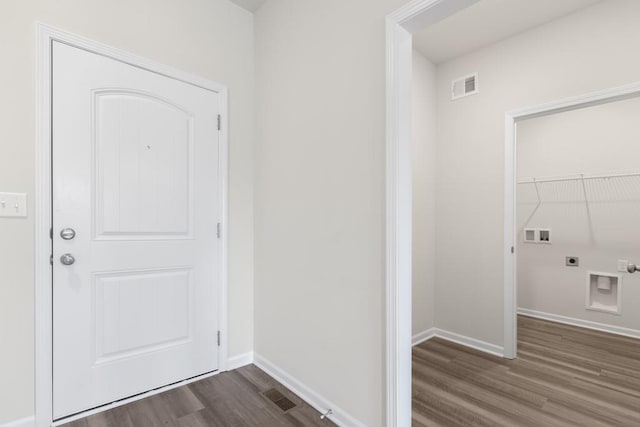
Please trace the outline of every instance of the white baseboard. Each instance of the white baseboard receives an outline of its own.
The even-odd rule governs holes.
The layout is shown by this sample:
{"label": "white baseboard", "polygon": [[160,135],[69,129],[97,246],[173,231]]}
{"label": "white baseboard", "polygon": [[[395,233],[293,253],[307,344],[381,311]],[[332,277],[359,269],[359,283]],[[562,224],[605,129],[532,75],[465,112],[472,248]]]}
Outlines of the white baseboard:
{"label": "white baseboard", "polygon": [[252,351],[237,355],[229,358],[227,362],[227,370],[230,371],[253,363],[254,356]]}
{"label": "white baseboard", "polygon": [[432,338],[436,337],[472,348],[487,353],[504,358],[504,347],[493,344],[462,335],[437,328],[432,328],[419,334],[412,336],[413,346]]}
{"label": "white baseboard", "polygon": [[482,351],[494,355],[501,357],[504,357],[504,347],[493,344],[455,333],[447,331],[441,329],[437,329],[436,336],[440,338]]}
{"label": "white baseboard", "polygon": [[412,346],[415,346],[436,336],[437,329],[433,327],[429,329],[421,332],[412,336]]}
{"label": "white baseboard", "polygon": [[518,314],[522,315],[565,324],[614,334],[633,338],[640,339],[640,331],[638,330],[622,327],[595,322],[559,315],[522,308],[518,308]]}
{"label": "white baseboard", "polygon": [[293,377],[263,357],[258,354],[254,354],[254,364],[278,381],[284,386],[290,390],[307,403],[321,413],[326,413],[329,409],[333,412],[326,417],[328,418],[339,426],[350,427],[365,427],[365,424],[359,421],[337,406],[314,391],[297,379]]}
{"label": "white baseboard", "polygon": [[35,416],[30,416],[0,425],[0,427],[35,427]]}

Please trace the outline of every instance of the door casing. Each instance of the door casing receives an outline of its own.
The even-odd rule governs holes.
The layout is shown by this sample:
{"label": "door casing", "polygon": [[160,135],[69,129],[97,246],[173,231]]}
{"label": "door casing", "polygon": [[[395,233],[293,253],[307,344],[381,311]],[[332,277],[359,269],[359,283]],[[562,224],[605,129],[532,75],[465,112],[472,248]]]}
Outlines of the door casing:
{"label": "door casing", "polygon": [[50,236],[52,221],[52,122],[51,118],[52,108],[52,43],[56,41],[103,56],[208,90],[218,93],[220,101],[219,166],[219,205],[221,210],[219,248],[219,321],[220,339],[218,372],[227,371],[228,332],[227,311],[228,197],[228,133],[227,129],[228,105],[228,94],[225,86],[207,79],[181,71],[134,54],[87,39],[37,21],[35,25],[37,46],[36,81],[35,190],[34,203],[35,231],[34,274],[35,312],[35,418],[37,427],[51,426],[53,419],[53,392],[52,359],[53,355],[52,318],[52,279],[50,259],[52,246]]}
{"label": "door casing", "polygon": [[543,104],[511,111],[505,113],[505,128],[504,213],[504,358],[514,359],[517,355],[517,316],[518,312],[517,295],[517,244],[518,232],[516,228],[516,218],[517,202],[516,198],[517,170],[517,142],[516,131],[517,123],[522,121],[614,102],[632,98],[640,96],[640,82],[553,101]]}

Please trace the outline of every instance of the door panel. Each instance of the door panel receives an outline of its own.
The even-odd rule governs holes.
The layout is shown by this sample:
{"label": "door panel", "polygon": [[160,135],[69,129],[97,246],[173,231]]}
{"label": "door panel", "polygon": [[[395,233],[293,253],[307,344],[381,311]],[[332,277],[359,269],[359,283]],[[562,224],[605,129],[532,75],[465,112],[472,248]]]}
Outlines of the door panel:
{"label": "door panel", "polygon": [[[187,112],[163,100],[147,94],[120,90],[94,91],[96,142],[96,235],[100,239],[166,237],[190,237],[192,201],[193,139],[193,117]],[[138,141],[149,141],[145,145]]]}
{"label": "door panel", "polygon": [[193,312],[191,290],[192,284],[190,267],[181,269],[118,272],[94,275],[95,303],[95,313],[96,363],[112,362],[119,359],[181,344],[191,339],[190,322],[189,313]]}
{"label": "door panel", "polygon": [[[217,118],[220,100],[217,93],[57,42],[53,46],[53,351],[54,415],[56,419],[210,371],[218,368],[218,242],[215,228],[221,213],[218,201],[218,141]],[[60,230],[73,227],[77,235],[68,241],[60,236]],[[59,258],[70,253],[76,262],[65,266]]]}

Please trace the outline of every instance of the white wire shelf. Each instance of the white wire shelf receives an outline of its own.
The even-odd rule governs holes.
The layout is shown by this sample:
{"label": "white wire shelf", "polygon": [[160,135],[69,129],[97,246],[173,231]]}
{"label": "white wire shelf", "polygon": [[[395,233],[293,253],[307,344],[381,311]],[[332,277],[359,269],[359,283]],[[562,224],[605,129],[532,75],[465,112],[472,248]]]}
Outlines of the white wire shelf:
{"label": "white wire shelf", "polygon": [[584,174],[572,175],[564,177],[544,178],[533,178],[517,181],[517,184],[536,184],[553,182],[572,181],[581,181],[601,179],[623,178],[632,177],[640,177],[640,172],[635,172],[633,173],[624,173],[604,174],[600,174],[588,175]]}

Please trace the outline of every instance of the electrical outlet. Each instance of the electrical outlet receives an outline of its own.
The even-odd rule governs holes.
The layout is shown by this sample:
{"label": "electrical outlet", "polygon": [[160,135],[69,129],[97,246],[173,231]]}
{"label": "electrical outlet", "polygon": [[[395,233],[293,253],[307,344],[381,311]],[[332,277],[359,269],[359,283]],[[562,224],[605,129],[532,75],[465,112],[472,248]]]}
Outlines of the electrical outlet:
{"label": "electrical outlet", "polygon": [[629,262],[628,260],[618,260],[617,263],[617,271],[620,272],[627,272],[627,269]]}
{"label": "electrical outlet", "polygon": [[566,266],[574,267],[578,267],[579,265],[579,257],[571,256],[567,256],[566,259]]}
{"label": "electrical outlet", "polygon": [[550,237],[551,230],[549,229],[538,229],[538,239],[539,243],[543,243],[550,244],[551,242],[551,235]]}

